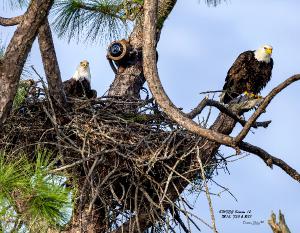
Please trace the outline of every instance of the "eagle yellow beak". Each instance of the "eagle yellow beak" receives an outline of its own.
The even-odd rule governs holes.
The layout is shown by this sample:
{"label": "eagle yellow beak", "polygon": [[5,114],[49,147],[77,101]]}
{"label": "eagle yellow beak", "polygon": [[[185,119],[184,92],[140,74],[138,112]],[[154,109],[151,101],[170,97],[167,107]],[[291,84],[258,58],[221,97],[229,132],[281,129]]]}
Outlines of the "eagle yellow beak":
{"label": "eagle yellow beak", "polygon": [[265,50],[267,54],[271,55],[272,54],[272,50],[274,49],[270,48],[266,48]]}

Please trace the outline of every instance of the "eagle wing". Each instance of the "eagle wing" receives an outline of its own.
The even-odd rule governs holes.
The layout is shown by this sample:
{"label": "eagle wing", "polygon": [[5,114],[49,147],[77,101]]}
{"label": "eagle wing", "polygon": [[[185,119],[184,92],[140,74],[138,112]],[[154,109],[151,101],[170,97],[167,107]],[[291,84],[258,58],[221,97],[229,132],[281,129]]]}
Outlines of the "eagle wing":
{"label": "eagle wing", "polygon": [[247,66],[251,60],[254,56],[254,52],[252,51],[245,51],[239,55],[231,67],[228,71],[227,74],[223,88],[223,93],[221,97],[221,101],[225,103],[227,103],[239,95],[243,93],[244,89],[244,86],[247,85],[248,76],[247,73],[248,73]]}
{"label": "eagle wing", "polygon": [[81,80],[83,81],[79,81],[79,84],[82,91],[82,96],[84,96],[90,99],[92,98],[96,98],[97,96],[97,92],[95,90],[91,89],[91,87],[90,82],[86,79]]}
{"label": "eagle wing", "polygon": [[65,93],[67,97],[80,97],[95,98],[97,97],[97,93],[96,91],[91,89],[91,87],[90,82],[86,79],[80,80],[76,80],[73,78],[70,79],[63,82],[63,86]]}
{"label": "eagle wing", "polygon": [[63,82],[63,88],[65,92],[66,96],[72,96],[74,95],[74,91],[76,86],[76,80],[72,78]]}
{"label": "eagle wing", "polygon": [[262,88],[264,88],[266,85],[270,80],[272,75],[273,64],[273,59],[271,58],[269,63],[265,63],[263,69],[260,69],[261,76],[259,80],[256,80],[257,85],[258,84],[256,89],[255,92],[260,92]]}

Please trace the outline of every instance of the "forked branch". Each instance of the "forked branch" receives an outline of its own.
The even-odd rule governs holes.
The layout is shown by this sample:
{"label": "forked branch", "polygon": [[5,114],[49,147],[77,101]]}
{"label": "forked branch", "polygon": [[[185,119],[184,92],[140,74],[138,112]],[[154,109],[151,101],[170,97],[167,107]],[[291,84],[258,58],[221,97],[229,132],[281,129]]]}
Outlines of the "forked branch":
{"label": "forked branch", "polygon": [[[187,117],[191,119],[192,119],[201,113],[205,107],[210,106],[216,107],[219,110],[229,116],[235,120],[243,126],[248,122],[244,120],[239,116],[239,115],[227,108],[219,102],[205,97],[191,112],[186,114]],[[263,122],[254,122],[252,125],[253,129],[254,128],[262,127],[267,128],[271,122],[272,121],[265,121]]]}
{"label": "forked branch", "polygon": [[143,48],[144,74],[150,89],[154,97],[158,104],[170,118],[183,127],[192,132],[202,137],[221,144],[227,145],[232,147],[234,146],[232,137],[207,129],[202,128],[192,120],[184,115],[172,102],[169,98],[164,90],[159,78],[158,73],[156,61],[156,40],[157,10],[158,4],[157,0],[153,1],[149,0],[144,0],[144,33]]}
{"label": "forked branch", "polygon": [[266,108],[274,97],[280,92],[288,86],[294,82],[300,80],[300,73],[289,78],[280,84],[271,91],[264,99],[258,108],[252,115],[247,122],[241,131],[234,139],[237,144],[243,140],[245,138],[249,131],[252,125],[265,110]]}

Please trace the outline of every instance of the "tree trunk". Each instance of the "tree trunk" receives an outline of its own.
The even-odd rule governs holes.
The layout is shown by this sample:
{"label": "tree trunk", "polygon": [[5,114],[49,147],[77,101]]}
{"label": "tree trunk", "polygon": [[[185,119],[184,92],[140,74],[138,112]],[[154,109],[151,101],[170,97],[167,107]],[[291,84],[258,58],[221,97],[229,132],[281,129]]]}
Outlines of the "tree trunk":
{"label": "tree trunk", "polygon": [[0,66],[0,97],[0,125],[4,122],[11,109],[14,97],[16,93],[18,85],[19,80],[26,60],[29,52],[36,37],[39,29],[41,25],[46,18],[53,3],[53,0],[32,0],[29,7],[24,15],[22,20],[16,30],[9,44],[4,57]]}
{"label": "tree trunk", "polygon": [[75,214],[70,226],[69,228],[61,232],[64,233],[82,233],[80,232],[89,233],[102,233],[107,232],[107,226],[104,220],[104,218],[102,214],[102,211],[97,210],[99,209],[93,209],[90,213],[88,209],[89,208],[87,208]]}
{"label": "tree trunk", "polygon": [[[137,52],[134,60],[130,61],[131,65],[124,68],[123,67],[119,68],[114,80],[109,89],[108,94],[110,96],[114,96],[134,98],[140,98],[140,91],[146,81],[143,72],[142,50],[143,42],[143,20],[138,20],[129,38],[129,42],[133,49]],[[158,43],[161,31],[164,23],[167,18],[173,9],[177,1],[175,0],[159,0],[159,12],[158,19],[159,23],[157,33],[157,39],[156,44]]]}
{"label": "tree trunk", "polygon": [[132,47],[136,52],[136,56],[134,56],[133,61],[128,62],[132,64],[125,67],[118,67],[117,73],[114,80],[109,89],[108,94],[110,96],[114,96],[132,98],[140,98],[140,91],[145,82],[143,71],[142,60],[142,47],[143,33],[142,22],[139,21],[134,28],[134,29],[129,38],[129,42]]}
{"label": "tree trunk", "polygon": [[51,98],[55,105],[61,107],[61,108],[66,106],[66,98],[65,93],[63,87],[59,65],[57,59],[52,36],[51,29],[49,25],[48,19],[47,18],[41,26],[39,30],[38,39],[44,68],[48,84],[49,92]]}

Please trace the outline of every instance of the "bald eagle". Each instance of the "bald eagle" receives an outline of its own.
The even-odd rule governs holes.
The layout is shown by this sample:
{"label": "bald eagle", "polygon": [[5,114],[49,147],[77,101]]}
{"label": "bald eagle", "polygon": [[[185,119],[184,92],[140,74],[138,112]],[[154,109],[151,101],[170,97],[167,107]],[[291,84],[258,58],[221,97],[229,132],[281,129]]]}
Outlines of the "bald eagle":
{"label": "bald eagle", "polygon": [[223,93],[221,96],[221,102],[226,104],[243,93],[249,97],[257,97],[260,92],[266,85],[269,81],[271,77],[273,65],[273,60],[271,57],[273,48],[269,45],[265,45],[254,51],[246,51],[240,54],[231,67],[228,72],[223,89]]}
{"label": "bald eagle", "polygon": [[96,98],[97,94],[97,92],[96,91],[91,89],[91,76],[89,66],[89,62],[86,60],[82,60],[84,61],[81,61],[71,79],[68,80],[63,82],[64,91],[65,91],[67,97],[79,97]]}

